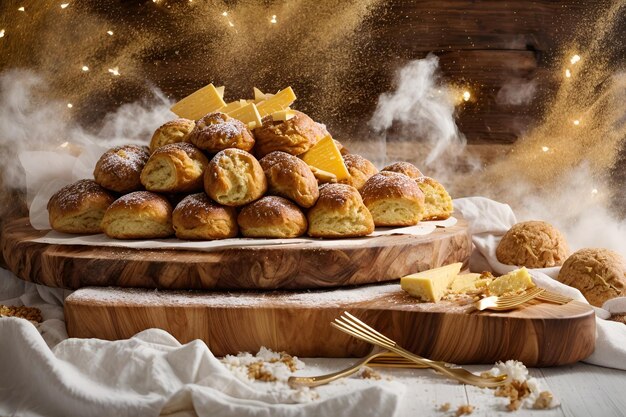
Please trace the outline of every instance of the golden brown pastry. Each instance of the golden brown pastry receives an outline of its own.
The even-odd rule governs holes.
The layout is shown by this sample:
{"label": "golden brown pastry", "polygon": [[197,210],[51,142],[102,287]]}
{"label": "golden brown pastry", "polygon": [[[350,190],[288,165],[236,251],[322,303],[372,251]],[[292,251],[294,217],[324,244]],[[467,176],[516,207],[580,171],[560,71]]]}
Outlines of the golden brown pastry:
{"label": "golden brown pastry", "polygon": [[360,190],[369,178],[379,172],[378,169],[368,160],[360,155],[352,154],[347,154],[343,156],[343,160],[350,175],[347,179],[339,182],[348,184]]}
{"label": "golden brown pastry", "polygon": [[366,236],[374,231],[374,222],[368,209],[363,203],[361,196],[356,188],[346,184],[326,184],[320,187],[320,195],[315,205],[308,211],[307,216],[309,227],[308,232],[309,236],[329,238]]}
{"label": "golden brown pastry", "polygon": [[401,173],[413,179],[417,179],[423,175],[418,168],[414,165],[410,163],[401,161],[402,162],[397,162],[389,165],[385,167],[380,171],[396,172]]}
{"label": "golden brown pastry", "polygon": [[191,144],[180,142],[166,145],[158,148],[150,157],[143,169],[140,177],[143,184],[147,191],[174,193],[187,193],[203,190],[203,174],[209,162],[207,158],[201,151]]}
{"label": "golden brown pastry", "polygon": [[429,177],[423,176],[415,179],[415,181],[425,196],[425,208],[422,220],[444,220],[449,218],[453,212],[453,204],[450,196],[443,186],[437,181]]}
{"label": "golden brown pastry", "polygon": [[275,151],[268,154],[259,161],[265,173],[268,184],[268,189],[269,193],[285,197],[291,199],[301,207],[308,208],[314,205],[319,195],[318,184],[314,174],[306,163],[300,159],[292,155],[279,151]]}
{"label": "golden brown pastry", "polygon": [[275,238],[294,238],[303,235],[307,230],[307,221],[305,216],[297,205],[287,199],[277,196],[266,196],[258,200],[243,207],[240,212],[237,221],[242,235],[246,237]]}
{"label": "golden brown pastry", "polygon": [[142,239],[161,238],[171,236],[174,232],[172,225],[172,208],[167,199],[155,193],[147,191],[137,191],[123,196],[113,202],[105,212],[101,225],[105,234],[111,238],[124,239]]}
{"label": "golden brown pastry", "polygon": [[417,224],[422,218],[424,211],[424,196],[415,181],[403,174],[389,171],[382,171],[368,179],[361,191],[364,203],[371,213],[376,226],[409,226]]}
{"label": "golden brown pastry", "polygon": [[558,276],[559,281],[580,290],[590,304],[601,307],[605,301],[613,298],[626,296],[626,262],[622,256],[612,250],[597,248],[585,248],[574,253],[563,263]]}
{"label": "golden brown pastry", "polygon": [[94,171],[94,177],[96,182],[104,188],[120,193],[126,193],[143,189],[140,178],[141,172],[145,164],[149,158],[149,154],[147,148],[134,145],[124,145],[115,147],[108,150],[102,155],[96,164]]}
{"label": "golden brown pastry", "polygon": [[499,262],[506,264],[520,266],[524,266],[528,268],[540,268],[557,266],[562,264],[568,256],[569,249],[566,240],[559,231],[549,223],[541,221],[528,221],[515,224],[502,238],[496,249],[496,256]]}
{"label": "golden brown pastry", "polygon": [[327,134],[326,130],[304,113],[294,110],[295,114],[292,118],[286,121],[274,121],[270,115],[263,118],[263,125],[254,129],[254,133],[256,140],[256,144],[255,151],[258,157],[262,157],[271,152],[276,151],[282,151],[294,155],[300,155],[308,150]]}
{"label": "golden brown pastry", "polygon": [[249,152],[232,148],[219,152],[210,162],[205,172],[204,179],[204,187],[206,192],[212,199],[220,204],[228,206],[242,206],[260,198],[267,191],[267,181],[261,165]]}
{"label": "golden brown pastry", "polygon": [[237,213],[235,208],[218,205],[210,200],[208,196],[203,192],[187,196],[177,205],[173,212],[172,219],[176,236],[181,239],[196,240],[210,240],[230,238],[236,237],[238,233],[237,218]]}
{"label": "golden brown pastry", "polygon": [[116,199],[115,195],[99,185],[94,180],[83,179],[62,188],[51,197],[47,205],[51,227],[55,230],[60,232],[82,234],[93,234],[102,232],[100,224],[106,210]]}
{"label": "golden brown pastry", "polygon": [[190,133],[195,128],[195,121],[183,118],[179,118],[167,122],[158,128],[154,133],[151,139],[149,148],[151,154],[159,147],[173,143],[186,142]]}
{"label": "golden brown pastry", "polygon": [[209,153],[216,153],[228,148],[237,148],[246,151],[250,151],[255,144],[255,140],[252,134],[246,125],[239,120],[232,118],[225,113],[217,112],[213,112],[206,115],[197,121],[196,125],[190,134],[188,140],[198,148]]}

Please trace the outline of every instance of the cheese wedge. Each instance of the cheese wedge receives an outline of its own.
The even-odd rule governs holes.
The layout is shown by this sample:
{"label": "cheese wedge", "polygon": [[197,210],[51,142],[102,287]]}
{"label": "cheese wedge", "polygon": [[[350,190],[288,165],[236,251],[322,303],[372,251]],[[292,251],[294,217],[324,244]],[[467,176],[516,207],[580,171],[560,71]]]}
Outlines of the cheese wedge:
{"label": "cheese wedge", "polygon": [[258,103],[258,110],[261,116],[264,117],[277,111],[287,109],[296,100],[296,96],[291,87],[287,87],[271,97],[267,98],[263,101]]}
{"label": "cheese wedge", "polygon": [[255,87],[253,87],[254,97],[254,102],[257,103],[258,103],[266,99],[267,98],[265,93],[264,93],[259,89]]}
{"label": "cheese wedge", "polygon": [[257,126],[262,126],[261,116],[260,116],[256,106],[254,103],[250,103],[236,109],[228,113],[229,116],[239,120],[247,124],[253,123]]}
{"label": "cheese wedge", "polygon": [[196,120],[211,112],[216,111],[225,106],[226,104],[213,84],[210,84],[182,99],[171,107],[171,111],[180,117],[189,119]]}
{"label": "cheese wedge", "polygon": [[412,296],[416,297],[423,301],[430,302],[437,302],[445,295],[450,284],[460,272],[463,263],[452,264],[409,275],[401,278],[401,288]]}
{"label": "cheese wedge", "polygon": [[225,86],[219,86],[221,87],[216,87],[216,90],[222,99],[223,99],[225,90]]}
{"label": "cheese wedge", "polygon": [[305,153],[302,155],[302,159],[308,164],[321,170],[329,172],[335,175],[337,180],[340,181],[348,178],[349,174],[340,152],[331,136],[327,135]]}
{"label": "cheese wedge", "polygon": [[525,267],[512,271],[493,280],[487,287],[490,295],[497,295],[497,296],[506,294],[519,292],[535,286],[530,275]]}
{"label": "cheese wedge", "polygon": [[282,110],[272,113],[271,116],[273,121],[285,121],[289,120],[295,116],[295,111],[291,109],[284,109],[286,110]]}
{"label": "cheese wedge", "polygon": [[476,289],[476,282],[479,281],[482,275],[478,273],[468,273],[466,274],[461,274],[455,277],[449,287],[450,293],[462,294]]}

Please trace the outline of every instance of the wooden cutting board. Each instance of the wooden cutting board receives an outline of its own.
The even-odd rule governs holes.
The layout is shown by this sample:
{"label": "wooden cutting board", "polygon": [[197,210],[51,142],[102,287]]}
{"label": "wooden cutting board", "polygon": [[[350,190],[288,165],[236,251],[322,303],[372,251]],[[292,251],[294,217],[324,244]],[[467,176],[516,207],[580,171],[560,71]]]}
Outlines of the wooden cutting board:
{"label": "wooden cutting board", "polygon": [[455,226],[437,229],[430,234],[422,236],[392,235],[367,238],[357,245],[340,240],[324,240],[324,244],[332,243],[332,248],[315,243],[266,246],[254,246],[220,249],[209,252],[187,250],[137,249],[97,246],[61,245],[31,242],[35,238],[43,237],[48,232],[32,229],[26,217],[5,224],[0,242],[2,252],[9,269],[22,279],[49,286],[76,289],[88,286],[111,286],[168,289],[307,289],[344,286],[393,280],[408,274],[455,262],[467,262],[471,252],[471,241],[466,222],[460,218]]}
{"label": "wooden cutting board", "polygon": [[521,360],[528,366],[552,366],[576,362],[592,354],[595,341],[595,315],[590,306],[577,302],[560,305],[536,302],[511,312],[477,312],[469,305],[460,305],[451,301],[436,303],[420,303],[403,292],[397,284],[378,284],[353,288],[299,292],[221,292],[167,291],[121,288],[86,288],[76,291],[65,299],[65,313],[68,332],[71,337],[93,337],[112,340],[127,338],[147,328],[165,329],[183,343],[196,339],[203,339],[215,355],[234,354],[241,351],[256,352],[261,346],[303,357],[345,357],[366,355],[369,346],[332,328],[328,323],[347,310],[415,353],[434,359],[460,364],[485,363],[511,359]]}

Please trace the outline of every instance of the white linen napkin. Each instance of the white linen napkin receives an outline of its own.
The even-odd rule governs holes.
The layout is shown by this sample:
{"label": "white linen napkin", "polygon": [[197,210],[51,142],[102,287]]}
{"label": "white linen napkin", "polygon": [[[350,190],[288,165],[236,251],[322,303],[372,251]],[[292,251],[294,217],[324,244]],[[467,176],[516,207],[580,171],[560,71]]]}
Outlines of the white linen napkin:
{"label": "white linen napkin", "polygon": [[[469,224],[470,231],[475,248],[470,259],[470,270],[478,272],[488,270],[504,274],[518,267],[499,263],[496,257],[496,249],[502,237],[517,221],[515,215],[510,206],[482,197],[470,197],[453,200],[455,211],[460,212]],[[626,324],[605,320],[613,313],[626,313],[626,297],[620,297],[606,302],[602,308],[593,307],[596,312],[596,346],[594,352],[584,362],[607,367],[626,370]],[[587,301],[579,290],[561,283],[556,280],[561,267],[528,269],[534,281],[540,286],[586,303]]]}
{"label": "white linen napkin", "polygon": [[41,309],[44,321],[36,327],[26,320],[14,318],[0,318],[0,415],[41,416],[140,416],[179,415],[192,411],[199,416],[327,416],[331,415],[364,416],[395,415],[406,387],[398,382],[354,380],[350,384],[319,387],[320,400],[304,403],[295,403],[294,393],[286,390],[261,390],[240,380],[213,355],[204,342],[198,340],[182,345],[171,335],[159,329],[148,329],[127,340],[111,341],[95,339],[68,339],[63,319],[63,300],[69,291],[41,286],[19,280],[8,271],[0,269],[0,299],[14,297],[0,302],[4,304],[33,306]]}

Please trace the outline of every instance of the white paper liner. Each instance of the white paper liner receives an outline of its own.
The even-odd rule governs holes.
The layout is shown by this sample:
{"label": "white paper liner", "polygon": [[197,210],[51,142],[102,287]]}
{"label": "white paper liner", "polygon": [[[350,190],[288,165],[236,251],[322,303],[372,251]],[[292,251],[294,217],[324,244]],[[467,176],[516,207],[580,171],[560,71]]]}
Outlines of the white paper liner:
{"label": "white paper liner", "polygon": [[[421,236],[430,234],[436,229],[439,222],[423,222],[415,226],[396,228],[378,228],[369,236],[361,238],[335,239],[296,238],[288,239],[269,239],[237,238],[209,241],[187,241],[174,238],[146,240],[119,240],[110,238],[103,234],[87,235],[76,235],[50,231],[43,237],[30,240],[33,242],[60,245],[77,245],[107,247],[115,247],[139,249],[173,249],[203,251],[209,251],[221,249],[256,246],[271,246],[301,244],[311,244],[318,248],[334,248],[358,246],[367,244],[377,237],[388,235],[406,235]],[[456,225],[456,219],[452,218],[445,221],[449,225]]]}

